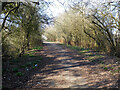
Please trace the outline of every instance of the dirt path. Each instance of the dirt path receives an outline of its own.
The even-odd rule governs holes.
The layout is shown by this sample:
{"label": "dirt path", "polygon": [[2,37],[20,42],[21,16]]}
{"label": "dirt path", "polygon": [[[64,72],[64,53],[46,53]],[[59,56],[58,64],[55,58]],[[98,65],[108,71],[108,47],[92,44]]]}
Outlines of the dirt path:
{"label": "dirt path", "polygon": [[46,42],[45,44],[44,42],[43,50],[40,46],[39,48],[30,50],[28,54],[25,56],[8,61],[2,63],[3,68],[2,72],[2,82],[3,88],[104,88],[118,88],[118,86],[120,86],[120,84],[118,85],[118,81],[120,83],[120,81],[119,77],[120,73],[117,71],[120,71],[120,63],[118,62],[120,59],[114,58],[111,57],[89,49],[81,49],[77,48],[75,51],[75,48],[71,49],[64,45],[62,45],[58,43],[51,43]]}
{"label": "dirt path", "polygon": [[[85,59],[83,55],[79,55],[74,51],[62,46],[62,45],[57,44],[53,43],[50,43],[46,42],[43,50],[40,54],[44,55],[46,57],[46,61],[48,59],[49,61],[44,68],[43,68],[37,73],[32,76],[31,80],[28,81],[26,86],[24,87],[35,88],[39,88],[43,87],[52,88],[86,88],[93,87],[97,88],[106,87],[113,87],[113,88],[117,87],[116,81],[117,75],[116,78],[113,76],[111,76],[110,72],[106,71],[103,71],[103,70],[98,67],[100,67],[99,64],[92,63]],[[111,58],[106,58],[109,59]],[[115,79],[112,78],[114,77]],[[37,54],[39,54],[38,52]]]}
{"label": "dirt path", "polygon": [[28,87],[32,86],[30,87],[35,88],[43,87],[60,88],[73,88],[71,87],[80,88],[84,88],[89,86],[85,85],[86,83],[86,79],[81,76],[83,72],[81,71],[82,67],[81,69],[79,62],[78,64],[78,58],[79,60],[83,60],[83,58],[81,57],[77,58],[77,61],[75,56],[74,58],[73,55],[77,55],[75,53],[66,48],[64,48],[61,46],[54,43],[44,43],[47,45],[45,45],[43,53],[46,57],[51,58],[50,61],[51,59],[51,64],[46,65],[40,72],[40,73],[37,74],[32,77],[33,78],[34,78],[33,80],[29,81],[27,88]]}

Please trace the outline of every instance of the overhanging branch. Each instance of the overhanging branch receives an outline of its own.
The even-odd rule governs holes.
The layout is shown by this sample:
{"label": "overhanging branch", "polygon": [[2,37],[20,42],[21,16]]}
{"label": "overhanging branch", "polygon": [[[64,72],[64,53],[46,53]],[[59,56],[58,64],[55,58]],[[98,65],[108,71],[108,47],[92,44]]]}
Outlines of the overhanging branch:
{"label": "overhanging branch", "polygon": [[20,3],[18,3],[18,5],[7,12],[7,14],[6,14],[2,24],[1,31],[3,29],[7,18],[9,14],[13,11],[18,9],[20,5]]}

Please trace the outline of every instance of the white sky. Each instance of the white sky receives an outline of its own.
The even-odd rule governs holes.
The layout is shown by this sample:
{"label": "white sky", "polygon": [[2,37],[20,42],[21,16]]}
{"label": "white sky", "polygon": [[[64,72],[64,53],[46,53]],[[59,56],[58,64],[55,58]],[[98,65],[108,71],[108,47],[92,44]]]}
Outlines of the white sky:
{"label": "white sky", "polygon": [[[64,12],[64,6],[61,4],[56,0],[47,0],[45,1],[50,1],[54,3],[51,5],[49,5],[49,7],[47,11],[48,16],[49,15],[52,14],[54,17],[59,15],[60,14]],[[58,0],[63,3],[65,1],[63,0]]]}
{"label": "white sky", "polygon": [[[59,16],[58,15],[62,14],[65,11],[64,6],[66,7],[68,7],[68,3],[70,4],[70,2],[73,2],[73,1],[75,2],[76,1],[77,2],[77,1],[81,1],[81,0],[45,0],[45,1],[50,1],[50,2],[53,2],[53,4],[52,5],[49,5],[49,9],[46,11],[48,15],[51,16],[53,15],[53,17]],[[96,5],[97,2],[98,4],[102,2],[103,4],[104,2],[119,1],[119,0],[83,0],[85,2],[89,1],[92,5]],[[64,6],[62,4],[64,3]],[[60,2],[62,2],[60,3]],[[61,3],[63,3],[61,4]]]}

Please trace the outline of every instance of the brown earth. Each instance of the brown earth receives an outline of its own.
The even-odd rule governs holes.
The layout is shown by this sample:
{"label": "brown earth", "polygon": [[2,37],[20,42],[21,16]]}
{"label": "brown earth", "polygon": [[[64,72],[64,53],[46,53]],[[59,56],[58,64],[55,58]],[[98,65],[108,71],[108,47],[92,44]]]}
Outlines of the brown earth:
{"label": "brown earth", "polygon": [[[21,70],[26,73],[25,74],[25,75],[21,77],[17,77],[13,74],[15,73],[8,72],[4,73],[3,76],[3,86],[6,88],[49,88],[101,88],[105,87],[110,88],[118,88],[118,77],[119,73],[118,72],[114,72],[115,69],[116,71],[119,66],[120,68],[120,65],[118,61],[119,59],[115,57],[111,57],[106,55],[103,56],[105,57],[97,58],[97,60],[95,62],[88,60],[89,56],[86,56],[82,54],[78,54],[79,52],[75,50],[70,49],[63,45],[56,43],[51,43],[46,42],[45,44],[44,42],[44,47],[42,50],[38,51],[35,52],[35,55],[41,56],[44,58],[38,63],[38,67],[34,69],[30,68],[29,67],[29,71]],[[25,60],[18,64],[22,64],[28,61],[33,61],[39,58],[28,58]],[[3,68],[11,68],[12,66],[5,62],[3,66]],[[100,61],[104,61],[104,66],[105,64],[108,68],[107,69],[103,68],[102,67],[103,64],[99,63]],[[96,54],[96,52],[92,51],[89,52]],[[110,68],[114,66],[114,70]]]}

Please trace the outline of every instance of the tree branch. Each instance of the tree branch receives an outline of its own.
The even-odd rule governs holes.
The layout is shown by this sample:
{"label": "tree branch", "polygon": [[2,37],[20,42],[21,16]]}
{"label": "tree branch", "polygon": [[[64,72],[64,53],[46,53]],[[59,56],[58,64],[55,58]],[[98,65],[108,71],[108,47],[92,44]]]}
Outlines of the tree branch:
{"label": "tree branch", "polygon": [[88,33],[84,30],[84,33],[94,40],[96,41],[96,42],[100,47],[100,42],[97,41],[96,38],[95,38]]}
{"label": "tree branch", "polygon": [[19,8],[20,4],[19,2],[18,6],[15,7],[8,11],[3,21],[2,25],[1,30],[3,29],[7,18],[10,13],[15,10]]}

